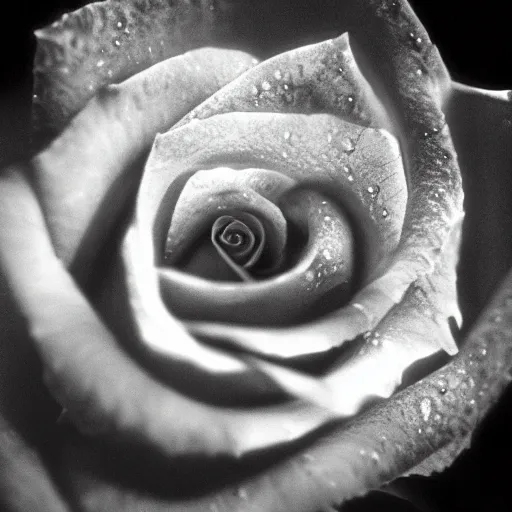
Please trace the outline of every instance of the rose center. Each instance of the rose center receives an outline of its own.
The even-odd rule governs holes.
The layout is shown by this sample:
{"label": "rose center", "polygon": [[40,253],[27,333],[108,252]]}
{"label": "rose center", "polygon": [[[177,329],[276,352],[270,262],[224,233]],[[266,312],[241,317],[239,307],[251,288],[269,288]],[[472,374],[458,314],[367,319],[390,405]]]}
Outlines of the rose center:
{"label": "rose center", "polygon": [[258,218],[251,214],[244,212],[236,216],[226,215],[217,218],[213,224],[211,230],[211,240],[218,254],[244,282],[254,279],[247,273],[258,263],[265,247],[265,230],[261,222]]}

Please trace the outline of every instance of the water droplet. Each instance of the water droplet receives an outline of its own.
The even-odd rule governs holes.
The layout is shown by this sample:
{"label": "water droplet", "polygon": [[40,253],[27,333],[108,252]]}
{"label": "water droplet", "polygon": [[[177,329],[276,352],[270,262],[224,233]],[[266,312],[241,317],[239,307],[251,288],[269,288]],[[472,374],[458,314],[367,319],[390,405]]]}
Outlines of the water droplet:
{"label": "water droplet", "polygon": [[436,413],[433,418],[435,422],[440,422],[442,418],[440,414],[438,413]]}
{"label": "water droplet", "polygon": [[284,138],[285,140],[289,140],[291,136],[291,133],[289,131],[285,131],[284,134]]}
{"label": "water droplet", "polygon": [[254,95],[258,95],[259,93],[259,91],[256,85],[252,85],[251,89],[251,93]]}
{"label": "water droplet", "polygon": [[347,138],[342,141],[341,146],[342,144],[342,149],[345,153],[350,154],[354,152],[355,148],[355,143],[352,138]]}
{"label": "water droplet", "polygon": [[271,88],[271,84],[267,81],[263,81],[261,85],[261,88],[265,91],[269,91]]}
{"label": "water droplet", "polygon": [[353,103],[354,102],[354,98],[353,96],[349,96],[348,95],[347,100],[349,103]]}
{"label": "water droplet", "polygon": [[351,174],[350,173],[347,177],[347,178],[349,182],[353,182],[354,180],[354,176]]}
{"label": "water droplet", "polygon": [[121,28],[123,27],[123,23],[120,21],[118,21],[117,24],[117,28]]}
{"label": "water droplet", "polygon": [[324,219],[324,221],[329,222],[327,221],[331,221],[331,217],[329,216],[325,216]]}
{"label": "water droplet", "polygon": [[283,158],[286,158],[284,159],[288,158],[288,153],[285,151],[283,151],[282,154]]}
{"label": "water droplet", "polygon": [[383,208],[382,212],[382,216],[383,218],[387,218],[389,215],[389,213],[387,209],[385,208]]}
{"label": "water droplet", "polygon": [[330,253],[327,249],[325,249],[322,254],[323,254],[324,258],[327,260],[331,260],[332,258],[332,257]]}
{"label": "water droplet", "polygon": [[119,40],[115,40],[114,42],[115,46],[120,47],[121,44]]}
{"label": "water droplet", "polygon": [[379,454],[375,451],[373,451],[371,455],[371,459],[375,462],[377,462],[381,459],[380,458]]}
{"label": "water droplet", "polygon": [[332,137],[333,139],[332,133],[329,132],[327,136],[327,140],[329,144],[330,143],[332,142]]}
{"label": "water droplet", "polygon": [[369,193],[371,198],[374,199],[377,197],[380,192],[380,186],[378,185],[373,185],[375,186],[370,186],[367,188],[367,192]]}
{"label": "water droplet", "polygon": [[418,68],[415,72],[416,75],[418,76],[422,76],[423,74],[423,73],[422,69]]}
{"label": "water droplet", "polygon": [[501,323],[503,319],[503,318],[501,314],[502,313],[496,312],[492,315],[491,320],[491,322],[496,323]]}
{"label": "water droplet", "polygon": [[98,60],[96,65],[99,69],[100,68],[105,64],[105,61],[101,59],[99,60]]}
{"label": "water droplet", "polygon": [[418,434],[422,434],[423,431],[422,428],[418,428]]}
{"label": "water droplet", "polygon": [[240,499],[244,500],[248,500],[248,496],[247,492],[243,487],[239,487],[237,490],[237,495]]}
{"label": "water droplet", "polygon": [[360,449],[359,452],[359,454],[363,456],[366,455],[366,450],[362,449]]}
{"label": "water droplet", "polygon": [[309,270],[305,273],[305,278],[308,282],[312,282],[314,279],[314,275],[313,271]]}
{"label": "water droplet", "polygon": [[408,37],[414,49],[418,51],[422,48],[423,41],[421,37],[417,36],[415,32],[408,32]]}
{"label": "water droplet", "polygon": [[276,70],[274,73],[274,77],[278,80],[281,80],[282,78],[282,74],[280,70]]}

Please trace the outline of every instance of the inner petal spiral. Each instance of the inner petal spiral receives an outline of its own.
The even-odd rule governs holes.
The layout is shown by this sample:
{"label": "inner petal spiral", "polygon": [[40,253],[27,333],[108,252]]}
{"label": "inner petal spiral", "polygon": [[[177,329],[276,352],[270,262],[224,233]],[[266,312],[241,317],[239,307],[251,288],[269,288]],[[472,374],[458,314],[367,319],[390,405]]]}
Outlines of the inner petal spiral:
{"label": "inner petal spiral", "polygon": [[249,272],[259,261],[264,249],[266,237],[264,227],[257,217],[243,212],[236,217],[229,215],[224,215],[218,218],[212,226],[211,235],[211,240],[221,258],[245,281],[251,281],[252,278]]}

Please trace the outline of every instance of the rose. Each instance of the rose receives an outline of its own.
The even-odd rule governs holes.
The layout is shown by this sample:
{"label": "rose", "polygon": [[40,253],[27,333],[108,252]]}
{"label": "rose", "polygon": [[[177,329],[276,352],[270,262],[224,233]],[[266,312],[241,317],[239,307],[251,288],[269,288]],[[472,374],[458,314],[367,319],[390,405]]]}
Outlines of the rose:
{"label": "rose", "polygon": [[[423,406],[423,410],[425,411],[429,409],[428,408],[427,406]],[[422,388],[416,387],[415,387],[415,392],[419,392],[417,391]],[[358,483],[360,483],[359,481]],[[412,394],[412,391],[411,392]]]}

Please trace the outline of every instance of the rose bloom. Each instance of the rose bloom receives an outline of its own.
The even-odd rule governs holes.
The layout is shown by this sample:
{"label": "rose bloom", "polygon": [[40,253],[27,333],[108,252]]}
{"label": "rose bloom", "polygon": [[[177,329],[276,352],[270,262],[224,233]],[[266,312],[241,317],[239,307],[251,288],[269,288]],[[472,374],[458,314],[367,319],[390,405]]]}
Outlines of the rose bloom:
{"label": "rose bloom", "polygon": [[[369,510],[399,496],[423,510],[435,507],[417,481],[449,468],[470,443],[475,430],[511,380],[512,279],[506,275],[510,261],[510,202],[503,193],[510,184],[510,94],[465,86],[454,81],[421,23],[404,0],[372,0],[355,2],[109,1],[89,5],[38,31],[34,71],[34,156],[4,168],[0,183],[0,261],[7,314],[2,325],[4,339],[35,347],[45,388],[35,375],[29,389],[37,394],[38,409],[22,415],[14,392],[2,398],[0,461],[1,504],[9,510]],[[7,390],[16,388],[16,371],[4,375]]]}

